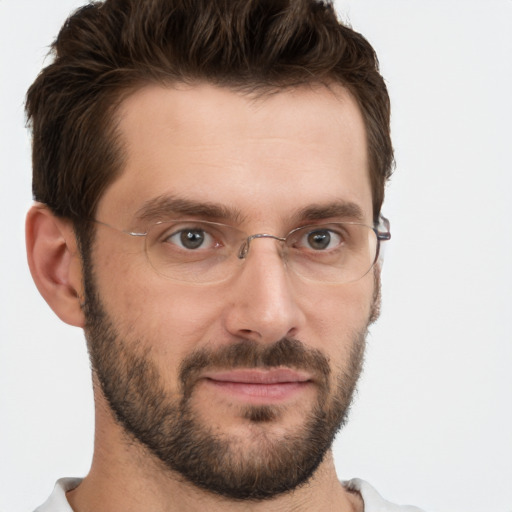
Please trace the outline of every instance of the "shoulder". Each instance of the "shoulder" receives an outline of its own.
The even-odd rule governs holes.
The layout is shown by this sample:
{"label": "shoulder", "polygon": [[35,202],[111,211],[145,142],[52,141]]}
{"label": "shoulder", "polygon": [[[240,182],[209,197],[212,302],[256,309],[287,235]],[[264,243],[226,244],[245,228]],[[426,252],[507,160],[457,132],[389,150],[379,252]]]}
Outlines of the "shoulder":
{"label": "shoulder", "polygon": [[347,490],[358,491],[362,496],[364,503],[364,512],[423,512],[422,510],[416,507],[407,505],[397,505],[385,500],[371,485],[363,480],[355,478],[351,480],[342,482],[342,483]]}
{"label": "shoulder", "polygon": [[73,512],[66,498],[66,492],[72,490],[78,486],[82,479],[78,478],[62,478],[57,481],[54,489],[51,495],[46,502],[35,510],[34,512]]}

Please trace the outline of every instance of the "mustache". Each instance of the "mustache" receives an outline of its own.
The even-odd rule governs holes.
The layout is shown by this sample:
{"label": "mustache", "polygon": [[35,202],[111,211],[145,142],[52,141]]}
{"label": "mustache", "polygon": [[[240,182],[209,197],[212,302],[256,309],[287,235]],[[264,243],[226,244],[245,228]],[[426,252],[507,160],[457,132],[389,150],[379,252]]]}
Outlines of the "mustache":
{"label": "mustache", "polygon": [[319,350],[310,348],[300,341],[292,338],[284,338],[272,344],[262,344],[252,340],[242,339],[235,343],[217,348],[214,350],[206,348],[198,349],[184,359],[180,366],[179,373],[180,381],[183,387],[185,397],[190,395],[192,388],[205,370],[218,370],[222,369],[253,368],[268,369],[280,367],[287,367],[298,370],[303,370],[312,374],[316,382],[327,392],[329,385],[329,378],[331,371],[328,358]]}

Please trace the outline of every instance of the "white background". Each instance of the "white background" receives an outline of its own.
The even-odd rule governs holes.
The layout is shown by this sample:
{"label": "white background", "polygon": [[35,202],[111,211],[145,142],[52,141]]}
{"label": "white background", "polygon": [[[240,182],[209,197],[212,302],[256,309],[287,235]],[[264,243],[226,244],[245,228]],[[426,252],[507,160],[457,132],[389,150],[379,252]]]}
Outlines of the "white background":
{"label": "white background", "polygon": [[[393,133],[398,168],[388,189],[385,211],[392,221],[393,240],[387,249],[384,271],[383,314],[370,336],[366,368],[348,426],[334,445],[340,478],[360,477],[368,480],[390,501],[416,504],[431,512],[512,512],[512,230],[511,226],[512,0],[339,0],[338,5],[343,14],[377,49],[393,102]],[[93,414],[88,361],[81,331],[62,324],[38,295],[26,268],[23,233],[24,215],[31,202],[29,137],[24,127],[23,97],[42,65],[48,46],[68,13],[82,2],[71,0],[0,0],[0,142],[1,146],[0,187],[0,512],[29,511],[47,498],[57,477],[85,475],[92,454]]]}

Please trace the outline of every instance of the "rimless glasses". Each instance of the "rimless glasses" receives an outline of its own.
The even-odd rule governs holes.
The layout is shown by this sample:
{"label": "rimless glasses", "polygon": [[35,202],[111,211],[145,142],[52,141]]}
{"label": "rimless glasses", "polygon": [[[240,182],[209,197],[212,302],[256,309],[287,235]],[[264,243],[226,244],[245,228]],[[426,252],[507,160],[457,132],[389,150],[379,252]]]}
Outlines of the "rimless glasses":
{"label": "rimless glasses", "polygon": [[97,220],[93,222],[133,237],[144,237],[147,258],[154,270],[161,275],[173,280],[200,284],[220,282],[234,276],[248,256],[251,247],[257,240],[270,239],[279,242],[279,249],[284,265],[292,271],[310,281],[337,284],[348,283],[358,280],[367,274],[378,260],[382,242],[391,238],[389,221],[381,215],[379,225],[374,227],[355,222],[337,222],[307,225],[293,229],[283,237],[265,233],[250,235],[230,225],[202,220],[186,219],[161,221],[150,225],[144,233],[122,230]]}

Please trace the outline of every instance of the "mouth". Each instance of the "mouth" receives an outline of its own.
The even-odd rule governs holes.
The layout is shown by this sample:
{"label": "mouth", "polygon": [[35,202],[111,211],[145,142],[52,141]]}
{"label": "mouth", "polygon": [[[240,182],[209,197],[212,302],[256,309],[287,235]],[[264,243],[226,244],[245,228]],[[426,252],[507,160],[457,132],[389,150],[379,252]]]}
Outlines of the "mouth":
{"label": "mouth", "polygon": [[203,382],[217,392],[245,402],[263,404],[282,402],[291,399],[312,385],[312,377],[305,372],[284,368],[275,369],[242,369],[223,371],[209,372],[202,375]]}

